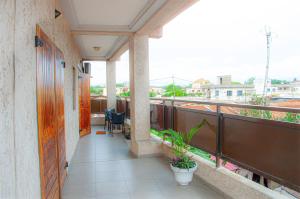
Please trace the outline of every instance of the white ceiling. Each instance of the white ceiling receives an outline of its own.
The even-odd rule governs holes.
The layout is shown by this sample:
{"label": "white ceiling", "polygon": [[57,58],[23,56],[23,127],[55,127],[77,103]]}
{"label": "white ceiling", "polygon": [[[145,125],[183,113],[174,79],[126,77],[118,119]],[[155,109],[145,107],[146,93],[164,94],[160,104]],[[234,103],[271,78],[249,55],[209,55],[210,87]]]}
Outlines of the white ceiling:
{"label": "white ceiling", "polygon": [[[116,32],[122,32],[127,33],[134,32],[140,29],[145,23],[167,0],[61,0],[62,11],[69,22],[72,31],[86,31],[90,33],[78,34],[74,34],[75,39],[80,48],[81,54],[85,59],[99,57],[99,59],[107,59],[121,46],[128,40],[128,34],[121,35],[113,34]],[[101,50],[97,52],[92,48],[96,46],[101,48]],[[110,35],[99,33],[104,31],[112,34]]]}
{"label": "white ceiling", "polygon": [[93,25],[112,26],[110,25],[117,26],[128,26],[134,19],[143,8],[147,4],[148,0],[128,0],[130,1],[122,0],[110,0],[105,2],[100,0],[84,0],[86,1],[78,0],[73,0],[74,9],[77,14],[78,20],[78,25]]}
{"label": "white ceiling", "polygon": [[[88,35],[77,35],[75,39],[78,44],[80,45],[81,49],[81,54],[86,57],[92,56],[90,57],[101,56],[106,56],[109,52],[110,47],[115,44],[118,39],[118,37],[116,36],[106,36]],[[94,50],[94,47],[98,47],[102,48],[98,51]]]}

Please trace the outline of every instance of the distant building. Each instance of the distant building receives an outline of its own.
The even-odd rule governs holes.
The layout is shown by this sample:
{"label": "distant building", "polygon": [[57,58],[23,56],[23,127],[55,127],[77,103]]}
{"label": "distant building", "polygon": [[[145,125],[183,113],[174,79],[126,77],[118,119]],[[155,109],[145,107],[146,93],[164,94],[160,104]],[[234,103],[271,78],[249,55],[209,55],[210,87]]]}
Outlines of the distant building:
{"label": "distant building", "polygon": [[234,84],[233,85],[230,74],[225,76],[218,76],[217,79],[217,84],[205,84],[201,86],[196,90],[199,92],[203,93],[205,98],[216,100],[229,101],[249,101],[251,96],[255,93],[255,89],[253,85],[238,84]]}
{"label": "distant building", "polygon": [[187,94],[197,94],[202,92],[201,86],[202,88],[202,86],[210,84],[210,82],[209,81],[202,78],[195,80],[192,84],[192,88],[187,88],[186,91]]}
{"label": "distant building", "polygon": [[160,96],[164,93],[165,90],[163,88],[159,87],[150,87],[150,90],[148,91],[156,93],[159,97]]}
{"label": "distant building", "polygon": [[300,97],[300,81],[295,81],[288,84],[279,84],[271,85],[267,87],[266,92],[268,96],[277,97]]}
{"label": "distant building", "polygon": [[253,85],[243,85],[245,84],[237,85],[230,84],[226,85],[211,85],[203,86],[202,88],[204,92],[206,98],[217,100],[228,101],[249,101],[252,95],[255,94],[255,90]]}
{"label": "distant building", "polygon": [[226,75],[222,76],[217,76],[217,85],[231,85],[232,84],[231,75]]}
{"label": "distant building", "polygon": [[[286,84],[271,84],[271,81],[268,81],[266,89],[266,96],[275,97],[300,97],[300,81],[294,80],[293,82]],[[258,95],[263,95],[263,92],[264,82],[262,79],[258,79],[254,81],[256,93]]]}

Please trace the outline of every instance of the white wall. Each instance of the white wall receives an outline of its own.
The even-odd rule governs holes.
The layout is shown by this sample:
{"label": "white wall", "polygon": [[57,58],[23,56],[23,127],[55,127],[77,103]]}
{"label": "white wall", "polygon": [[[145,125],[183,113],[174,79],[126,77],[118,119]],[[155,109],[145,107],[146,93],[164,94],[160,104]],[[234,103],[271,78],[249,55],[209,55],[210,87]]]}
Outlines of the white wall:
{"label": "white wall", "polygon": [[13,51],[14,47],[13,42],[14,41],[12,36],[10,36],[14,34],[14,1],[8,0],[1,0],[0,5],[0,198],[15,198],[15,172],[14,149],[14,130],[13,126],[14,122],[14,79],[13,56]]}
{"label": "white wall", "polygon": [[1,0],[0,5],[0,71],[0,119],[1,123],[0,128],[0,198],[7,199],[5,198],[39,199],[41,195],[40,188],[39,160],[38,147],[37,115],[36,100],[36,49],[34,46],[34,38],[36,30],[36,24],[39,24],[43,30],[59,48],[63,51],[66,63],[65,76],[65,116],[67,160],[70,161],[79,138],[78,104],[76,110],[73,110],[72,87],[73,78],[72,73],[72,66],[76,66],[80,60],[79,50],[73,42],[68,25],[62,16],[54,20],[55,0]]}

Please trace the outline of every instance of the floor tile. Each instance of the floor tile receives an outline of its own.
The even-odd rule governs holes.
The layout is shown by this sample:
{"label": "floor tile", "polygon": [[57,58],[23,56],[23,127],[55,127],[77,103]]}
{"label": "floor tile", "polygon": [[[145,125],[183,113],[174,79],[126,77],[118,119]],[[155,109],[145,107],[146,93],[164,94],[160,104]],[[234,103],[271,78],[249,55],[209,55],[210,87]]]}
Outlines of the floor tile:
{"label": "floor tile", "polygon": [[126,142],[122,134],[106,135],[96,135],[94,131],[103,129],[103,127],[92,127],[92,134],[82,137],[79,142],[68,170],[68,175],[63,190],[62,195],[62,199],[149,199],[219,199],[223,198],[220,194],[209,188],[207,185],[196,177],[190,186],[179,186],[175,180],[167,159],[161,157],[147,158],[137,158],[133,157],[129,150],[130,143]]}
{"label": "floor tile", "polygon": [[96,194],[97,196],[102,195],[106,195],[114,193],[115,194],[126,194],[128,193],[128,189],[127,189],[125,181],[117,181],[115,182],[109,182],[97,183],[96,186]]}
{"label": "floor tile", "polygon": [[82,198],[82,199],[91,197],[96,197],[96,188],[95,184],[68,184],[66,181],[66,183],[63,190],[62,195],[67,198]]}
{"label": "floor tile", "polygon": [[130,199],[130,195],[127,193],[116,194],[112,193],[113,194],[100,194],[95,198],[98,199]]}

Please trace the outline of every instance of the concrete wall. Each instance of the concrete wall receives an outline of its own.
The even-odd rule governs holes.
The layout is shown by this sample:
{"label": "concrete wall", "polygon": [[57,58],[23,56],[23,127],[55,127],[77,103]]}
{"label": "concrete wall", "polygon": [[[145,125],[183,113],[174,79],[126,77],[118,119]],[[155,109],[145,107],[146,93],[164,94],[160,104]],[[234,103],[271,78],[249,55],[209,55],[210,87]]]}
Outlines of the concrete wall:
{"label": "concrete wall", "polygon": [[37,199],[41,197],[40,188],[37,119],[36,96],[36,49],[34,46],[34,40],[36,24],[39,24],[44,31],[56,44],[64,53],[66,63],[65,76],[65,116],[67,159],[69,162],[74,151],[79,138],[78,107],[73,111],[72,87],[73,77],[72,67],[78,65],[80,58],[78,48],[74,45],[72,37],[70,34],[68,25],[62,16],[55,20],[54,17],[55,4],[58,3],[53,0],[2,0],[0,4],[0,36],[0,67],[1,71],[0,76],[0,117],[1,121],[0,134],[0,198],[12,198]]}
{"label": "concrete wall", "polygon": [[[188,154],[196,161],[198,165],[198,169],[195,173],[196,176],[200,178],[209,186],[216,191],[222,194],[226,198],[239,199],[243,198],[248,199],[288,199],[288,197],[280,193],[274,191],[252,181],[242,176],[232,172],[222,167],[216,168],[214,164],[200,157],[193,154]],[[174,155],[172,153],[170,144],[165,144],[161,145],[162,154],[170,158],[174,158]],[[160,138],[155,137],[156,142],[161,142]]]}
{"label": "concrete wall", "polygon": [[12,36],[10,36],[14,34],[14,7],[15,9],[14,1],[8,0],[1,0],[0,3],[0,72],[0,198],[15,198],[15,184],[14,139],[14,105],[14,91],[13,93],[14,85],[14,74],[13,59],[14,41]]}
{"label": "concrete wall", "polygon": [[[74,78],[73,75],[73,68],[76,68],[76,71],[81,58],[78,47],[74,42],[73,38],[71,34],[69,25],[62,15],[55,20],[55,24],[54,29],[55,35],[54,41],[58,48],[63,52],[66,64],[66,67],[64,71],[64,77],[65,81],[64,82],[65,90],[64,88],[65,104],[65,124],[66,142],[67,150],[66,148],[67,157],[67,161],[70,162],[76,147],[77,143],[79,139],[79,121],[78,90],[78,70]],[[73,109],[73,77],[76,83],[76,89],[75,93],[76,101],[76,110]],[[58,0],[56,0],[56,8],[60,8],[58,9],[61,10]]]}

